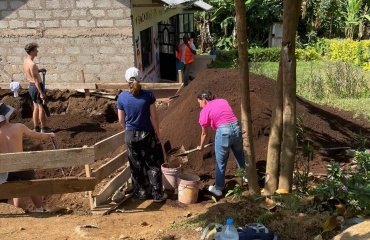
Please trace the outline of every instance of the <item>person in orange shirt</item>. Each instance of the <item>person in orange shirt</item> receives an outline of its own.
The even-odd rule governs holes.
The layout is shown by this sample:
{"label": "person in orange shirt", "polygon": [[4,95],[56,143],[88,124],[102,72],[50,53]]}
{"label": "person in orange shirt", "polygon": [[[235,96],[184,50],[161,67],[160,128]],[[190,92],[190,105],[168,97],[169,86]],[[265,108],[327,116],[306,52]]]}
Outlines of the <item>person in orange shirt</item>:
{"label": "person in orange shirt", "polygon": [[196,48],[194,44],[190,41],[189,40],[189,36],[184,34],[183,39],[183,43],[180,44],[177,51],[177,59],[181,62],[183,63],[183,72],[184,80],[183,78],[184,84],[184,86],[187,86],[189,82],[189,75],[192,64],[194,61],[194,57],[196,54]]}

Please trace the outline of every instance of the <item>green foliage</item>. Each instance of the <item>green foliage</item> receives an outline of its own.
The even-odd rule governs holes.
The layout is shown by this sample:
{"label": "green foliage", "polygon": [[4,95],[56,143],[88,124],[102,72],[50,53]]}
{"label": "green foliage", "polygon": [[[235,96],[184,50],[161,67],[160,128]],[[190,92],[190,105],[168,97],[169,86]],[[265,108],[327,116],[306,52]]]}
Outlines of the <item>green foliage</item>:
{"label": "green foliage", "polygon": [[234,187],[233,189],[229,190],[225,196],[225,197],[232,196],[232,199],[237,198],[235,199],[240,199],[244,191],[247,189],[245,184],[243,180],[243,178],[245,175],[245,169],[241,168],[240,167],[237,171],[236,176],[240,178],[241,178],[241,184],[237,183]]}
{"label": "green foliage", "polygon": [[[300,115],[302,116],[297,117],[296,138],[302,152],[302,155],[297,155],[295,162],[295,168],[293,176],[293,183],[296,187],[299,192],[303,193],[307,193],[309,189],[309,182],[310,162],[312,158],[314,150],[310,140],[308,138],[306,133],[306,129],[304,125],[304,115]],[[298,154],[299,149],[298,147],[297,152]]]}
{"label": "green foliage", "polygon": [[311,74],[307,75],[305,80],[299,83],[298,93],[311,99],[318,98],[316,99],[331,98],[359,98],[368,96],[370,92],[370,84],[369,82],[358,68],[349,63],[336,61],[338,62],[327,62],[325,67],[318,70],[316,69],[311,69]]}
{"label": "green foliage", "polygon": [[363,135],[361,129],[358,135],[357,133],[355,136],[355,140],[354,138],[355,144],[356,144],[359,151],[363,151],[367,148],[369,143],[367,137]]}
{"label": "green foliage", "polygon": [[296,49],[296,51],[295,52],[297,61],[310,61],[317,60],[321,59],[321,55],[313,48],[308,48],[310,49]]}
{"label": "green foliage", "polygon": [[343,167],[337,162],[333,161],[329,163],[327,177],[326,181],[320,184],[313,190],[312,194],[318,197],[322,202],[326,202],[330,200],[334,199],[341,203],[345,204],[347,208],[355,212],[362,212],[366,214],[370,214],[370,177],[369,175],[370,165],[369,161],[370,157],[370,152],[367,150],[362,152],[356,152],[355,161],[357,165],[356,168],[347,168]]}
{"label": "green foliage", "polygon": [[276,48],[259,48],[249,49],[248,52],[249,57],[249,61],[254,62],[278,62],[280,59],[280,54],[281,48],[280,48],[274,47]]}
{"label": "green foliage", "polygon": [[365,68],[370,61],[370,40],[355,41],[348,39],[343,40],[337,39],[330,39],[325,40],[326,49],[324,54],[332,60],[338,60],[344,62],[352,63]]}
{"label": "green foliage", "polygon": [[238,65],[237,61],[238,55],[238,51],[236,50],[228,50],[230,51],[224,50],[217,50],[216,52],[217,56],[215,60],[211,62],[208,66],[208,68],[236,68]]}
{"label": "green foliage", "polygon": [[261,224],[266,225],[270,222],[276,219],[275,215],[270,212],[265,212],[267,213],[264,213],[258,216],[256,221]]}

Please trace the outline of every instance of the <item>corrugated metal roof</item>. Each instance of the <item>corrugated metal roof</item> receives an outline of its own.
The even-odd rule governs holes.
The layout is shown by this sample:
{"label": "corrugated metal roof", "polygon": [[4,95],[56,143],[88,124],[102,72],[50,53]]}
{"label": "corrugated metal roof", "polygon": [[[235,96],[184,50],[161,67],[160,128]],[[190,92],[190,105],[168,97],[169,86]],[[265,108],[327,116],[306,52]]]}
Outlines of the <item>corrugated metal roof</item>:
{"label": "corrugated metal roof", "polygon": [[196,1],[192,4],[203,9],[206,11],[210,10],[211,8],[212,10],[212,6],[208,4],[203,1]]}
{"label": "corrugated metal roof", "polygon": [[163,0],[161,1],[169,5],[179,5],[188,1],[189,0]]}

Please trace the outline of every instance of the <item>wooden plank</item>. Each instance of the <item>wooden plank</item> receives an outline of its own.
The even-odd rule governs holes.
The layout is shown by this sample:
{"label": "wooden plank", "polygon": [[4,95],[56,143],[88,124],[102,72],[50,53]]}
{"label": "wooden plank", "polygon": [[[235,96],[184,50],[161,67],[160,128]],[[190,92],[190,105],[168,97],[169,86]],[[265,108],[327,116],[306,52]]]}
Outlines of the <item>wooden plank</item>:
{"label": "wooden plank", "polygon": [[[145,89],[155,90],[166,89],[178,89],[181,87],[182,83],[147,83],[143,82],[141,84],[144,90]],[[129,87],[127,83],[97,83],[97,89],[128,89],[128,87]]]}
{"label": "wooden plank", "polygon": [[[67,89],[96,89],[96,84],[94,83],[74,83],[67,82],[63,83],[53,83],[49,85],[48,84],[48,89],[62,89],[60,90]],[[9,83],[0,83],[0,88],[3,89],[10,89]],[[20,83],[22,88],[24,89],[28,89],[29,85],[28,83]]]}
{"label": "wooden plank", "polygon": [[44,195],[61,194],[66,193],[81,192],[90,190],[94,190],[95,186],[95,178],[58,178],[54,179],[40,179],[25,181],[21,181],[9,182],[0,184],[0,199],[7,199],[17,197],[44,196]]}
{"label": "wooden plank", "polygon": [[125,151],[119,154],[103,165],[102,165],[97,169],[92,171],[92,176],[96,178],[97,184],[99,183],[105,178],[112,174],[124,165],[128,160],[127,156],[127,152],[125,149]]}
{"label": "wooden plank", "polygon": [[110,137],[99,142],[94,145],[94,150],[95,160],[99,160],[107,154],[115,150],[119,147],[125,144],[125,131],[123,131],[121,132],[116,134]]}
{"label": "wooden plank", "polygon": [[95,196],[94,201],[94,205],[95,207],[102,204],[106,202],[108,198],[112,196],[117,189],[119,188],[126,182],[130,179],[131,174],[130,167],[127,167],[110,181],[109,181],[99,194]]}
{"label": "wooden plank", "polygon": [[[84,89],[85,95],[85,97],[89,97],[90,96],[90,92],[89,89]],[[84,70],[81,70],[81,74],[83,83],[85,83],[85,79]]]}
{"label": "wooden plank", "polygon": [[0,172],[10,172],[27,170],[36,169],[44,169],[66,167],[72,166],[79,165],[89,164],[94,162],[94,147],[85,147],[83,148],[78,148],[64,149],[52,150],[38,151],[0,154]]}
{"label": "wooden plank", "polygon": [[[95,208],[94,207],[94,203],[92,193],[92,191],[88,191],[87,194],[88,192],[88,197],[90,208],[91,209]],[[86,177],[91,177],[91,169],[89,165],[87,163],[85,166],[85,171]],[[93,185],[96,185],[96,180],[95,178],[95,184]]]}

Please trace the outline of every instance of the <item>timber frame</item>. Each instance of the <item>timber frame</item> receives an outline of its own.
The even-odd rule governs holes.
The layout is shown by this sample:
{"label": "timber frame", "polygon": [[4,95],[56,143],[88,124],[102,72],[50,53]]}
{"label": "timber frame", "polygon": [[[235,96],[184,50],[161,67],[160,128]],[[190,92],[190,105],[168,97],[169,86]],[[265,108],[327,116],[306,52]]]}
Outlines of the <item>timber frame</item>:
{"label": "timber frame", "polygon": [[[91,147],[87,147],[66,149],[26,152],[4,154],[0,154],[0,172],[10,172],[37,169],[45,169],[85,165],[86,177],[73,177],[57,178],[39,179],[23,181],[8,182],[0,185],[0,199],[5,199],[19,197],[39,196],[48,195],[88,191],[90,208],[92,209],[106,202],[113,193],[121,186],[130,179],[130,170],[127,164],[126,150],[118,150],[123,148],[124,144],[124,131],[119,133],[97,143]],[[103,180],[116,172],[121,166],[125,168],[108,182],[98,194],[94,195],[92,193],[96,186]],[[107,162],[95,170],[91,170],[90,165],[96,161],[101,159],[110,153],[116,152],[117,148],[119,153],[115,156],[110,158]]]}

